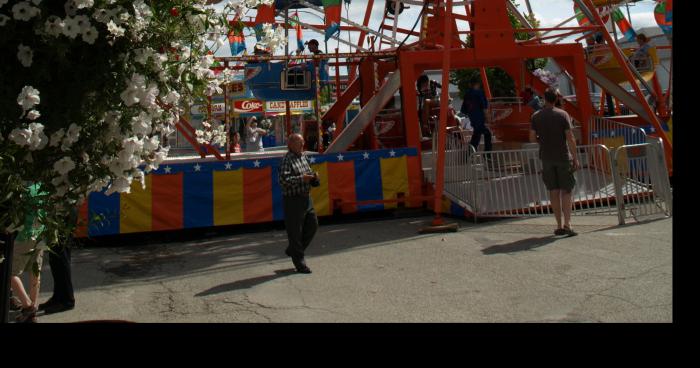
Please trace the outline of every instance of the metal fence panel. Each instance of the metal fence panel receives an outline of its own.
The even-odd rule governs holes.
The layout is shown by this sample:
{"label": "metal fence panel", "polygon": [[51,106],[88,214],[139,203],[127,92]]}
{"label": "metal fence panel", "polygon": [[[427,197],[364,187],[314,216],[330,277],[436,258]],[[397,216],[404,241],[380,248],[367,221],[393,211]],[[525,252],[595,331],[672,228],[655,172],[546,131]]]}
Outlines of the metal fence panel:
{"label": "metal fence panel", "polygon": [[627,145],[616,148],[613,154],[613,167],[616,177],[616,191],[618,214],[620,224],[624,224],[627,218],[638,220],[643,217],[657,215],[672,216],[672,194],[666,165],[664,159],[664,152],[659,139],[653,139],[650,143]]}

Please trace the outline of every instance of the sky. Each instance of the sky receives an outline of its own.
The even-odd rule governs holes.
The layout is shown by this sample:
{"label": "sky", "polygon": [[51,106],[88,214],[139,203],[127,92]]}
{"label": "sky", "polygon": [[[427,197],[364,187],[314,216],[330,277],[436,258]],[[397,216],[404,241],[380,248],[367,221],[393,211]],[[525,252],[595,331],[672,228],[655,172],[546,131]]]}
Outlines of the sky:
{"label": "sky", "polygon": [[[573,15],[573,0],[529,0],[536,18],[541,22],[541,28],[554,26]],[[652,0],[643,0],[629,5],[629,12],[631,16],[631,24],[635,30],[650,26],[656,26],[653,12],[656,2]],[[343,7],[342,16],[359,23],[363,21],[368,0],[352,0],[349,7]],[[399,21],[399,27],[408,29],[412,28],[416,21],[421,8],[417,6],[411,6],[401,14]],[[376,30],[381,22],[385,0],[375,0],[369,27]],[[322,14],[310,9],[305,9],[298,13],[302,22],[314,24],[322,24]],[[324,36],[311,30],[304,29],[303,34],[304,42],[314,38],[319,40],[321,50],[325,51]],[[335,40],[328,40],[328,48],[330,52],[335,52],[336,47],[342,52],[348,52],[351,48]],[[342,31],[340,37],[354,44],[358,43],[359,33]],[[230,50],[227,44],[216,52],[215,56],[231,56]],[[296,39],[294,30],[290,30],[289,47],[292,52],[296,47]],[[251,54],[256,39],[252,36],[246,38],[247,48]],[[522,12],[527,10],[524,0],[515,0]],[[464,7],[459,7],[457,13],[465,14]],[[284,54],[284,49],[279,49],[274,54]],[[627,8],[622,6],[623,13],[627,16]],[[254,16],[256,11],[252,9],[248,15]],[[567,25],[573,26],[577,24],[575,20]],[[247,30],[245,34],[252,34],[252,30]],[[214,7],[221,8],[223,3]],[[412,37],[409,42],[416,39]]]}

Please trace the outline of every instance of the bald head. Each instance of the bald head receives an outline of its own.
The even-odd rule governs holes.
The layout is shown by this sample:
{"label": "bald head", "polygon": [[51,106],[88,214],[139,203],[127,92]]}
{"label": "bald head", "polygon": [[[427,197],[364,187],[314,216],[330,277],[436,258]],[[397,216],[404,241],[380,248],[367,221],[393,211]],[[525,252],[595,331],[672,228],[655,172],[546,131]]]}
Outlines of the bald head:
{"label": "bald head", "polygon": [[288,146],[289,150],[297,154],[301,154],[303,149],[304,141],[303,137],[300,134],[296,133],[291,135],[288,138]]}

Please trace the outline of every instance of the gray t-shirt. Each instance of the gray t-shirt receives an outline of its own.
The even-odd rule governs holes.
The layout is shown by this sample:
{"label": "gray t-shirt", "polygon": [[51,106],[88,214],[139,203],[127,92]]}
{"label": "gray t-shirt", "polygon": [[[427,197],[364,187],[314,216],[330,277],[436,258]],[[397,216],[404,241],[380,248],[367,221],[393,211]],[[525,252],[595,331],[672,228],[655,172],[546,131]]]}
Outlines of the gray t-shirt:
{"label": "gray t-shirt", "polygon": [[543,161],[554,162],[563,162],[570,161],[572,158],[568,149],[566,138],[567,130],[574,128],[570,117],[566,111],[555,107],[553,108],[546,107],[533,114],[531,118],[532,128],[536,133],[540,147],[540,157]]}

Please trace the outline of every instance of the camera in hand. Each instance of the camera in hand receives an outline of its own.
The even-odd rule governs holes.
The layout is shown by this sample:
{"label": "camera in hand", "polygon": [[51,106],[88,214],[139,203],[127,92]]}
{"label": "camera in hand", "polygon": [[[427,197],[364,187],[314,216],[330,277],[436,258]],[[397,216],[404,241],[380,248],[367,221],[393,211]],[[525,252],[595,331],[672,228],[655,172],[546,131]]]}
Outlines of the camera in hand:
{"label": "camera in hand", "polygon": [[310,185],[313,187],[317,187],[320,186],[320,181],[316,172],[315,174],[316,176],[310,181]]}

